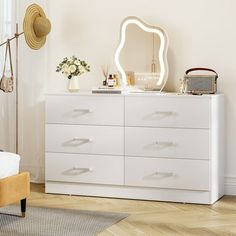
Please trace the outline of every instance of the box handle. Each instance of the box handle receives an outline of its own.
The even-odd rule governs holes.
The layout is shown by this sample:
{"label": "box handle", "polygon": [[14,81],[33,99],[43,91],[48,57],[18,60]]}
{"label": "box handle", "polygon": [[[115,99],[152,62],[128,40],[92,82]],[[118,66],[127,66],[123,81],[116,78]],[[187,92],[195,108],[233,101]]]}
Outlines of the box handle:
{"label": "box handle", "polygon": [[200,70],[204,71],[208,71],[212,72],[216,74],[215,78],[217,81],[218,76],[217,72],[215,70],[207,68],[203,68],[200,67],[196,68],[192,68],[188,69],[185,73],[187,76],[190,72],[195,71],[199,71]]}

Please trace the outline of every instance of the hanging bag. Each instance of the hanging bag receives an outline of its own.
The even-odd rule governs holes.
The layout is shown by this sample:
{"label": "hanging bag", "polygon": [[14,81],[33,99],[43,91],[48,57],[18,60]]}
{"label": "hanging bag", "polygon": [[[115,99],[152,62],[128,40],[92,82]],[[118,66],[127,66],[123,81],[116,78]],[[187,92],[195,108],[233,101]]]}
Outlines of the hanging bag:
{"label": "hanging bag", "polygon": [[[13,70],[12,61],[11,52],[10,41],[8,38],[6,45],[5,58],[4,62],[3,73],[2,77],[0,81],[0,89],[6,93],[14,92],[13,91]],[[7,55],[9,53],[10,70],[11,74],[10,73],[10,77],[5,74],[7,59]]]}

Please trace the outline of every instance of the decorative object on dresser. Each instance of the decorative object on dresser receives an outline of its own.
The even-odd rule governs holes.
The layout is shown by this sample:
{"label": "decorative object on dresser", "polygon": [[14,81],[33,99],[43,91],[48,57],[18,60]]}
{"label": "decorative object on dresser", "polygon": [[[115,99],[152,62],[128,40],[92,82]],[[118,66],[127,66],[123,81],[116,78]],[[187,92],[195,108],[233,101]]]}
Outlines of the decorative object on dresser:
{"label": "decorative object on dresser", "polygon": [[90,71],[90,67],[87,63],[86,61],[78,59],[77,57],[73,56],[69,58],[65,57],[61,63],[57,66],[56,72],[60,72],[66,76],[69,80],[68,86],[68,90],[71,92],[77,92],[79,91],[78,76]]}
{"label": "decorative object on dresser", "polygon": [[212,204],[224,194],[223,180],[224,176],[223,170],[224,162],[224,96],[220,94],[199,96],[179,95],[172,93],[147,93],[137,94],[129,93],[120,95],[83,93],[73,94],[68,93],[67,94],[46,94],[46,153],[45,157],[46,173],[46,193],[71,194],[110,197],[168,201],[208,204]]}
{"label": "decorative object on dresser", "polygon": [[92,93],[103,94],[121,94],[122,92],[123,91],[119,88],[113,87],[109,87],[105,86],[107,87],[102,87],[94,88],[92,89]]}
{"label": "decorative object on dresser", "polygon": [[[183,80],[181,86],[180,92],[185,93],[195,94],[199,95],[204,94],[212,94],[216,93],[217,89],[217,83],[218,75],[216,71],[208,68],[191,68],[185,72],[185,75]],[[201,72],[199,75],[199,71],[203,71],[205,72],[204,76]],[[189,74],[193,72],[198,72],[197,74]],[[211,72],[211,74],[206,74],[206,72]]]}
{"label": "decorative object on dresser", "polygon": [[107,86],[107,80],[110,70],[110,65],[108,64],[106,65],[102,65],[101,67],[104,78],[103,82],[103,86]]}
{"label": "decorative object on dresser", "polygon": [[167,53],[168,43],[168,38],[165,30],[159,27],[147,24],[138,18],[133,16],[124,19],[121,25],[120,34],[120,42],[116,50],[115,55],[115,64],[122,79],[123,85],[130,85],[145,90],[151,90],[162,91],[167,81],[168,75]]}

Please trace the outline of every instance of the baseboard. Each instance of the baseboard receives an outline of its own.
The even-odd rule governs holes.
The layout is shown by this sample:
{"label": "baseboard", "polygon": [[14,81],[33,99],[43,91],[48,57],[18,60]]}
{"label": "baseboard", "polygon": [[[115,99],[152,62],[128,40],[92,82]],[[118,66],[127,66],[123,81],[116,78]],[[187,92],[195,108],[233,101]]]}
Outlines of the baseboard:
{"label": "baseboard", "polygon": [[210,192],[206,191],[198,191],[188,190],[172,189],[150,188],[145,187],[125,186],[112,185],[92,184],[62,182],[46,181],[46,193],[59,194],[75,195],[86,196],[103,197],[108,198],[122,198],[129,199],[144,200],[172,202],[190,203],[203,204],[214,204],[211,200]]}
{"label": "baseboard", "polygon": [[236,177],[228,176],[229,177],[225,177],[225,195],[236,195]]}

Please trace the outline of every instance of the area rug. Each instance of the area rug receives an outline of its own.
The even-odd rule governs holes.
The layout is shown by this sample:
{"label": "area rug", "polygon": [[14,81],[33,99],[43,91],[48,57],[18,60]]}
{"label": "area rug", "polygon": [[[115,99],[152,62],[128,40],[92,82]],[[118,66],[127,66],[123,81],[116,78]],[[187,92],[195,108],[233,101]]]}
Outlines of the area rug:
{"label": "area rug", "polygon": [[0,209],[0,235],[3,236],[72,236],[93,236],[103,231],[110,226],[120,221],[128,216],[127,214],[124,214],[105,212],[75,210],[55,209],[49,208],[27,207],[26,218],[19,217],[20,211],[20,206],[8,206]]}

